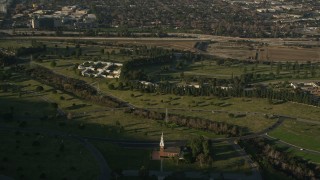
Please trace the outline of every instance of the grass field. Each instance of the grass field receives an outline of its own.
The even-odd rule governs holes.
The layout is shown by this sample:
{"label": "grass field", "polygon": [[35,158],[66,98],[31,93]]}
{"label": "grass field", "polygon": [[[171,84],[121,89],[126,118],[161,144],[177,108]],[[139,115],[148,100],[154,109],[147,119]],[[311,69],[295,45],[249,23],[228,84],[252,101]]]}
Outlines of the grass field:
{"label": "grass field", "polygon": [[[54,88],[40,83],[36,81],[20,77],[16,75],[12,77],[15,81],[16,85],[20,85],[23,87],[22,91],[30,91],[35,90],[37,86],[41,86],[45,89],[37,94],[30,94],[22,95],[19,99],[19,93],[5,92],[0,92],[0,105],[2,113],[10,112],[12,107],[15,120],[26,120],[28,125],[29,126],[42,127],[51,129],[55,129],[68,132],[90,136],[109,137],[125,139],[149,139],[158,140],[162,131],[165,133],[168,139],[187,139],[194,136],[203,135],[209,138],[221,137],[221,135],[216,135],[212,133],[176,126],[166,126],[159,122],[133,116],[117,110],[113,111],[107,108],[82,100],[60,91],[53,93]],[[71,113],[73,117],[71,121],[59,120],[55,118],[56,112],[49,102],[43,102],[43,98],[53,102],[57,103],[59,108],[63,110],[67,113]],[[39,119],[45,116],[49,117],[44,120]],[[81,128],[82,124],[86,127]],[[16,124],[14,121],[12,125]]]}
{"label": "grass field", "polygon": [[289,121],[290,120],[286,121],[279,127],[273,131],[268,134],[271,136],[277,138],[284,141],[295,145],[304,148],[320,151],[320,145],[319,147],[320,141],[319,137],[320,133],[320,125],[301,123],[303,122]]}
{"label": "grass field", "polygon": [[302,151],[298,149],[289,147],[286,145],[278,143],[275,140],[275,145],[283,150],[292,154],[296,156],[298,156],[304,159],[313,163],[320,164],[320,156],[315,154],[308,153],[307,151]]}
{"label": "grass field", "polygon": [[29,40],[0,40],[0,48],[12,48],[27,47],[31,46],[31,41]]}
{"label": "grass field", "polygon": [[[53,71],[66,75],[75,77],[86,81],[90,83],[98,81],[100,89],[107,94],[111,94],[135,105],[139,107],[164,108],[170,108],[197,109],[213,110],[240,111],[244,113],[249,112],[259,112],[269,114],[277,114],[286,115],[318,121],[318,117],[320,113],[320,108],[312,107],[306,105],[287,102],[282,104],[276,105],[269,104],[266,99],[248,98],[245,99],[241,98],[229,98],[221,99],[214,97],[193,97],[169,95],[149,94],[136,91],[131,91],[125,90],[121,91],[117,90],[109,90],[106,82],[113,83],[117,86],[116,80],[106,80],[79,76],[71,70],[63,67],[55,67]],[[178,113],[188,115],[194,115],[203,117],[209,119],[226,122],[249,128],[248,131],[254,132],[259,131],[271,125],[275,120],[264,119],[264,117],[260,115],[254,115],[241,118],[229,118],[226,114],[198,113],[186,111],[184,112],[168,112],[171,113]],[[73,98],[66,96],[65,98],[71,101],[61,101],[61,103],[66,103],[65,109],[72,112],[72,104],[88,104],[83,102],[73,102]],[[86,111],[97,108],[97,107],[89,105],[84,108]],[[93,118],[98,124],[104,123],[107,121]],[[49,67],[49,63],[42,63],[42,65]],[[60,98],[54,95],[58,101]],[[78,109],[82,112],[83,108]],[[306,113],[300,113],[302,111]],[[99,116],[104,116],[100,114]]]}
{"label": "grass field", "polygon": [[[256,112],[280,114],[288,115],[308,119],[317,120],[320,113],[320,108],[312,107],[306,105],[293,103],[289,102],[278,105],[272,105],[268,103],[266,99],[258,99],[254,98],[248,99],[243,100],[242,98],[232,98],[223,100],[213,97],[189,97],[185,96],[183,97],[172,95],[160,95],[143,93],[136,91],[129,91],[109,90],[108,84],[113,83],[117,87],[118,82],[115,80],[109,80],[93,78],[84,77],[80,76],[73,71],[69,68],[63,67],[67,64],[73,63],[72,62],[60,60],[62,61],[58,62],[58,66],[52,69],[56,72],[62,74],[87,81],[88,83],[99,82],[99,86],[102,91],[106,93],[111,94],[120,98],[137,106],[142,107],[148,107],[187,108],[191,108],[195,109],[197,108],[206,109],[213,110],[211,109],[223,110],[251,112]],[[258,65],[257,71],[264,71],[267,67],[262,66]],[[220,71],[226,76],[231,76],[231,71]],[[42,66],[50,67],[49,62],[41,63]],[[221,107],[213,104],[218,104],[223,102],[226,106]],[[209,70],[206,72],[205,71],[202,73],[213,73]],[[302,110],[307,113],[298,113]],[[240,68],[234,68],[238,69],[238,73],[240,73]],[[212,70],[213,72],[219,70]],[[201,67],[198,71],[200,72]],[[59,64],[61,63],[61,67]]]}
{"label": "grass field", "polygon": [[[293,47],[281,45],[272,45],[267,48],[265,47],[261,48],[259,60],[266,60],[268,59],[274,61],[298,61],[302,62],[311,61],[319,61],[319,48],[309,48]],[[223,43],[220,43],[209,45],[208,52],[224,58],[244,59],[248,59],[250,57],[255,57],[256,50],[242,43],[232,43],[227,42]]]}
{"label": "grass field", "polygon": [[[158,140],[163,131],[166,135],[167,139],[187,139],[200,134],[210,138],[221,137],[221,135],[215,135],[215,134],[177,126],[165,126],[155,121],[137,117],[124,113],[121,111],[105,111],[105,108],[99,106],[87,104],[82,107],[83,104],[77,103],[82,108],[76,108],[78,109],[67,111],[73,113],[75,117],[71,120],[59,120],[55,119],[55,113],[50,105],[38,100],[33,97],[25,97],[19,100],[15,99],[18,97],[7,97],[0,99],[3,105],[4,112],[8,112],[10,109],[6,110],[5,104],[9,105],[9,107],[14,107],[14,112],[13,122],[7,122],[7,125],[16,126],[20,125],[20,121],[26,121],[28,127],[39,127],[47,129],[55,129],[60,131],[78,134],[82,135],[121,139]],[[70,103],[79,101],[80,100],[71,100],[71,102],[64,100],[63,103],[58,103],[62,109],[67,109],[74,106],[69,106]],[[89,113],[93,110],[103,110],[100,112]],[[48,119],[40,120],[43,116],[48,116]],[[22,113],[14,113],[19,110],[19,109],[23,109]],[[30,110],[27,109],[32,106],[33,107],[39,107],[36,109],[30,108]],[[67,97],[64,93],[63,97]],[[49,109],[48,112],[44,110]]]}
{"label": "grass field", "polygon": [[[150,93],[143,93],[136,91],[129,91],[109,90],[106,84],[100,82],[100,89],[107,93],[109,93],[122,99],[135,105],[139,107],[153,107],[172,108],[195,109],[218,110],[249,112],[259,112],[269,114],[280,114],[293,116],[318,121],[318,117],[320,113],[320,108],[310,106],[306,105],[288,102],[282,104],[274,105],[268,103],[267,99],[249,98],[222,98],[224,99],[213,97],[197,97],[185,96],[165,95],[161,95]],[[132,93],[135,96],[131,96]],[[300,113],[302,111],[305,113]]]}
{"label": "grass field", "polygon": [[276,122],[276,119],[268,119],[264,117],[261,115],[255,115],[249,114],[242,117],[238,117],[234,118],[229,117],[229,113],[219,112],[211,113],[213,112],[199,112],[195,111],[171,110],[170,113],[196,117],[201,117],[207,119],[213,120],[214,121],[225,122],[229,124],[232,124],[247,128],[247,131],[242,133],[250,133],[262,131]]}
{"label": "grass field", "polygon": [[[16,179],[68,179],[96,179],[99,174],[97,165],[91,154],[79,143],[58,137],[49,137],[42,134],[26,133],[0,132],[0,140],[1,144],[0,149],[0,156],[1,160],[0,165],[0,174],[15,178]],[[64,151],[60,150],[60,148],[62,141],[64,145]]]}
{"label": "grass field", "polygon": [[[283,63],[283,68],[279,70],[279,75],[275,75],[277,74],[277,64],[272,65],[274,66],[262,64],[232,64],[232,61],[230,61],[224,65],[217,65],[215,61],[209,60],[205,60],[203,61],[197,62],[187,67],[184,71],[185,75],[190,75],[203,76],[221,78],[231,78],[232,74],[234,76],[240,76],[241,74],[248,73],[254,73],[268,75],[272,73],[276,76],[278,80],[281,79],[286,78],[295,79],[299,74],[299,79],[303,78],[306,72],[305,70],[301,69],[299,73],[294,74],[292,70],[286,70]],[[308,77],[311,78],[310,70],[309,72],[307,69]]]}

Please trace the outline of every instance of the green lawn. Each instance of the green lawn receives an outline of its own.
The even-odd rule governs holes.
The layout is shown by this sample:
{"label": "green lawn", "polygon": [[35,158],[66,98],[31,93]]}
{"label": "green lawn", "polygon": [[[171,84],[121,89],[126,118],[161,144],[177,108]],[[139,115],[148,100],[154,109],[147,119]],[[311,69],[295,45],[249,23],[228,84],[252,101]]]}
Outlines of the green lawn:
{"label": "green lawn", "polygon": [[[160,66],[152,66],[145,68],[145,72],[149,75],[169,75],[173,76],[176,80],[180,80],[180,73],[183,72],[185,77],[191,78],[197,76],[202,77],[230,79],[233,76],[240,76],[245,73],[253,73],[260,74],[264,76],[270,75],[272,72],[276,77],[278,81],[284,81],[290,79],[290,80],[295,79],[312,79],[311,76],[310,71],[308,70],[301,69],[299,73],[295,73],[291,70],[286,70],[285,67],[279,70],[279,74],[277,74],[277,64],[273,65],[273,68],[269,65],[261,64],[255,65],[257,64],[244,64],[238,63],[240,64],[221,65],[217,65],[215,61],[206,59],[205,60],[192,63],[193,64],[184,65],[183,69],[177,70],[179,69],[170,70],[166,72],[161,72]],[[307,71],[308,77],[304,77]],[[172,62],[171,66],[176,66]],[[316,77],[312,78],[315,79]]]}
{"label": "green lawn", "polygon": [[318,155],[313,154],[309,153],[306,151],[302,151],[298,149],[289,147],[286,145],[279,143],[275,142],[277,146],[281,148],[287,152],[291,153],[296,156],[298,156],[308,161],[318,164],[320,164],[320,156]]}
{"label": "green lawn", "polygon": [[320,141],[319,137],[320,135],[320,125],[303,123],[301,122],[291,121],[287,120],[279,127],[273,131],[269,133],[269,135],[276,138],[303,148],[311,149],[313,150],[320,151],[320,145],[319,147]]}
{"label": "green lawn", "polygon": [[[166,95],[142,93],[138,91],[122,90],[111,90],[108,88],[108,84],[113,83],[117,86],[117,80],[109,80],[93,78],[83,77],[76,74],[71,70],[67,70],[63,68],[53,68],[56,72],[84,80],[90,83],[95,82],[99,82],[99,87],[104,93],[111,94],[135,105],[139,107],[155,108],[159,107],[164,108],[201,109],[212,110],[240,111],[244,113],[249,112],[259,112],[269,114],[276,114],[287,115],[317,121],[320,114],[320,108],[310,106],[306,105],[288,102],[276,105],[271,104],[270,105],[266,99],[250,98],[227,98],[221,99],[214,97],[198,97],[184,96]],[[181,114],[200,116],[209,119],[226,122],[246,127],[252,132],[261,130],[271,125],[275,120],[266,119],[261,115],[249,115],[243,118],[229,118],[226,113],[225,115],[199,112],[201,113],[184,111],[186,112],[177,112]],[[42,63],[46,66],[49,67],[49,63]],[[169,111],[169,113],[177,113],[173,112]],[[302,111],[305,113],[300,113]]]}
{"label": "green lawn", "polygon": [[27,47],[31,46],[31,41],[29,40],[0,40],[0,48],[12,48]]}
{"label": "green lawn", "polygon": [[[138,117],[125,113],[121,110],[112,111],[102,106],[96,105],[90,102],[82,100],[60,91],[53,93],[54,88],[29,79],[22,79],[16,76],[14,81],[16,85],[22,85],[22,91],[31,90],[35,90],[37,86],[41,86],[45,89],[37,94],[30,94],[22,95],[19,99],[19,93],[15,92],[0,92],[0,100],[2,108],[0,112],[4,113],[9,112],[13,109],[14,116],[14,120],[28,120],[27,125],[31,127],[44,127],[48,129],[55,129],[61,131],[79,134],[89,136],[109,137],[125,139],[147,139],[158,140],[162,131],[165,133],[168,139],[187,139],[195,136],[202,135],[209,138],[222,137],[222,136],[211,133],[183,127],[173,126],[166,126],[159,122]],[[59,107],[67,113],[72,115],[72,120],[60,120],[55,118],[56,112],[50,103],[43,101],[43,98],[53,102],[57,103]],[[40,118],[48,115],[49,119],[44,120],[40,120]],[[20,125],[14,121],[9,125]],[[83,127],[79,126],[83,123]],[[99,112],[92,112],[97,110]]]}
{"label": "green lawn", "polygon": [[[28,133],[0,132],[0,140],[1,144],[0,149],[0,174],[18,179],[80,179],[86,180],[87,179],[96,179],[100,172],[95,160],[93,157],[80,143],[58,137],[50,137],[42,134]],[[60,145],[63,141],[64,147],[64,151],[60,150]]]}
{"label": "green lawn", "polygon": [[245,133],[250,133],[262,131],[276,122],[276,119],[268,119],[263,116],[258,114],[256,115],[249,114],[244,116],[245,117],[239,117],[233,118],[229,117],[229,113],[219,112],[215,112],[213,113],[209,111],[209,112],[186,111],[182,110],[170,110],[169,113],[185,115],[186,116],[201,117],[207,119],[213,120],[214,121],[225,122],[229,124],[233,124],[238,126],[247,128],[247,131],[243,132]]}
{"label": "green lawn", "polygon": [[100,89],[107,93],[111,94],[118,97],[139,107],[151,107],[174,108],[195,109],[218,110],[236,111],[247,112],[260,112],[270,114],[279,114],[292,116],[301,118],[310,119],[315,121],[319,121],[320,109],[319,107],[312,107],[307,105],[288,102],[282,104],[274,105],[268,103],[267,99],[251,98],[229,98],[221,99],[214,97],[203,97],[181,96],[171,95],[173,94],[166,95],[162,95],[151,93],[142,93],[138,91],[129,91],[109,90],[106,84],[101,82],[100,85]]}

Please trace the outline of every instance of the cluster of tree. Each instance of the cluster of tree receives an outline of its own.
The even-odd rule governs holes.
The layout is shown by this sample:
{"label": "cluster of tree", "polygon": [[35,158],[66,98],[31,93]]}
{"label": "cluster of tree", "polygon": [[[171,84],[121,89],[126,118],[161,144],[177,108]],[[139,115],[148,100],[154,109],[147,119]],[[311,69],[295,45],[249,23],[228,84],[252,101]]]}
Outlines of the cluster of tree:
{"label": "cluster of tree", "polygon": [[132,46],[121,44],[119,44],[119,47],[128,47],[126,48],[121,48],[119,52],[120,54],[125,55],[134,55],[139,56],[156,57],[166,55],[170,55],[172,52],[170,50],[162,48],[156,47],[149,48],[146,46]]}
{"label": "cluster of tree", "polygon": [[57,89],[59,89],[73,94],[81,98],[95,102],[110,107],[122,107],[126,106],[125,102],[123,102],[113,97],[105,95],[99,95],[96,89],[93,87],[89,85],[84,81],[76,79],[63,76],[64,75],[57,74],[50,70],[46,68],[38,66],[34,66],[36,67],[27,70],[27,74],[45,84],[47,84]]}
{"label": "cluster of tree", "polygon": [[[121,79],[125,81],[132,80],[147,80],[151,81],[152,80],[159,79],[159,75],[158,77],[151,77],[144,73],[143,68],[147,68],[149,66],[161,66],[161,68],[165,70],[169,70],[170,66],[168,65],[176,64],[175,67],[177,69],[182,69],[185,61],[185,65],[186,64],[194,60],[198,60],[202,57],[191,53],[190,52],[186,53],[187,52],[173,51],[169,52],[169,51],[157,48],[154,49],[147,52],[151,53],[151,57],[134,59],[130,61],[125,62],[122,68],[121,73]],[[145,50],[141,51],[145,53]]]}
{"label": "cluster of tree", "polygon": [[45,51],[45,48],[43,47],[31,47],[25,48],[27,47],[20,47],[22,48],[18,48],[16,52],[17,57],[18,56],[21,56],[28,55],[41,52]]}
{"label": "cluster of tree", "polygon": [[8,80],[11,76],[11,72],[6,71],[2,70],[0,72],[0,78],[1,82],[3,80]]}
{"label": "cluster of tree", "polygon": [[245,144],[254,144],[255,148],[257,154],[255,156],[256,160],[260,163],[267,162],[273,166],[275,168],[293,177],[293,178],[302,179],[319,179],[320,177],[320,167],[314,164],[308,162],[299,157],[294,156],[290,153],[280,150],[274,146],[270,145],[270,141],[260,138],[256,138],[258,139],[254,139],[248,140],[249,141]]}
{"label": "cluster of tree", "polygon": [[[199,88],[192,86],[166,82],[162,82],[155,84],[150,84],[146,85],[141,83],[138,81],[128,81],[129,80],[153,80],[140,68],[152,64],[162,64],[169,63],[171,59],[161,59],[153,58],[153,60],[147,59],[139,59],[128,62],[124,67],[122,73],[122,78],[127,81],[124,85],[133,90],[138,90],[149,93],[157,93],[194,96],[213,96],[224,97],[228,96],[233,97],[251,97],[275,99],[286,101],[291,101],[319,106],[320,104],[312,94],[299,90],[293,90],[290,88],[269,88],[262,86],[248,88],[248,84],[262,80],[274,79],[276,74],[270,73],[269,75],[252,72],[243,74],[239,77],[231,77],[231,79],[220,79],[204,77],[185,77],[182,73],[181,77],[187,82],[198,82]],[[278,63],[277,67],[282,68],[297,70],[301,68],[306,69],[316,69],[319,65],[308,62],[306,64],[290,63],[288,62],[284,64]],[[240,60],[231,63],[253,64],[258,62],[248,61],[238,61]],[[185,57],[188,60],[192,59],[199,60],[199,57],[195,57],[193,54]],[[217,64],[225,64],[225,59],[216,59]],[[265,64],[273,65],[273,62],[262,62]],[[227,87],[222,89],[221,86]]]}
{"label": "cluster of tree", "polygon": [[18,60],[18,58],[16,58],[16,56],[7,55],[0,53],[0,66],[5,67],[3,66],[8,66],[17,64]]}
{"label": "cluster of tree", "polygon": [[[177,124],[177,125],[192,128],[201,130],[214,132],[216,134],[225,134],[229,136],[238,136],[242,135],[242,132],[246,132],[245,131],[244,127],[240,127],[235,125],[228,124],[223,122],[219,122],[206,119],[203,118],[186,116],[174,114],[169,114],[167,118],[168,121]],[[165,113],[158,112],[140,108],[136,108],[134,109],[126,110],[127,113],[131,113],[134,115],[139,116],[145,118],[157,120],[165,120]]]}
{"label": "cluster of tree", "polygon": [[291,71],[308,70],[315,69],[319,69],[319,63],[317,62],[313,63],[310,61],[308,61],[304,63],[298,63],[297,61],[293,62],[290,62],[288,61],[284,63],[280,62],[264,61],[248,60],[244,60],[232,59],[228,58],[226,59],[213,56],[209,55],[205,56],[204,57],[216,62],[217,65],[226,66],[236,65],[240,65],[255,64],[258,66],[259,64],[270,65],[271,69],[274,67],[275,67],[281,70]]}
{"label": "cluster of tree", "polygon": [[10,92],[8,91],[15,92],[20,92],[20,91],[22,87],[23,86],[14,85],[16,84],[6,83],[2,83],[0,86],[0,90],[2,90],[4,92]]}
{"label": "cluster of tree", "polygon": [[170,63],[173,61],[174,61],[174,56],[164,55],[162,56],[160,56],[152,58],[141,58],[128,61],[124,63],[121,71],[121,75],[120,76],[122,80],[136,80],[132,78],[136,78],[140,80],[146,79],[145,78],[145,74],[139,75],[135,75],[140,72],[140,74],[142,73],[141,68],[151,65],[155,66],[156,65],[161,65],[165,64]]}
{"label": "cluster of tree", "polygon": [[165,82],[154,84],[144,85],[138,82],[131,82],[126,84],[132,89],[139,90],[143,92],[149,93],[172,94],[183,96],[206,96],[229,97],[252,97],[261,98],[276,99],[280,100],[297,102],[302,103],[318,106],[320,105],[315,96],[309,93],[302,90],[289,88],[272,88],[264,86],[257,85],[248,89],[246,85],[249,81],[247,76],[242,76],[245,78],[241,79],[236,77],[229,81],[224,81],[231,83],[226,87],[222,87],[217,84],[218,81],[213,81],[206,83],[199,83],[199,88],[197,87],[185,85],[181,85],[174,83]]}
{"label": "cluster of tree", "polygon": [[35,54],[46,51],[47,49],[46,45],[42,43],[38,42],[34,40],[32,40],[32,42],[31,47],[21,47],[16,50],[16,55],[19,56],[23,56],[33,54]]}
{"label": "cluster of tree", "polygon": [[204,51],[206,51],[208,47],[209,43],[210,42],[197,42],[194,46],[194,48]]}
{"label": "cluster of tree", "polygon": [[213,161],[212,155],[211,142],[210,140],[206,140],[203,136],[199,136],[192,139],[188,142],[189,147],[190,145],[191,150],[191,154],[189,153],[185,153],[184,155],[184,159],[188,162],[198,162],[201,167],[204,165],[208,165],[212,163]]}

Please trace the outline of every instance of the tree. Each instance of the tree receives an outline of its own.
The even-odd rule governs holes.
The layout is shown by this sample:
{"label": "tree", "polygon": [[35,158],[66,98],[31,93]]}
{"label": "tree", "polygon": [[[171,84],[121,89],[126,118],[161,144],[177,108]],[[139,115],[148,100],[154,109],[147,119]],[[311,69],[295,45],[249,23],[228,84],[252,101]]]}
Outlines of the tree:
{"label": "tree", "polygon": [[243,73],[247,73],[247,67],[245,66],[243,70]]}
{"label": "tree", "polygon": [[119,82],[117,90],[118,89],[119,90],[123,90],[124,86],[122,82]]}
{"label": "tree", "polygon": [[201,168],[203,165],[204,163],[205,165],[206,157],[203,153],[200,153],[197,157],[197,162],[199,162]]}
{"label": "tree", "polygon": [[104,50],[103,47],[100,51],[100,54],[103,55],[104,54]]}
{"label": "tree", "polygon": [[203,148],[203,152],[205,156],[209,156],[210,154],[210,145],[209,140],[205,140],[205,142],[204,140],[202,144]]}
{"label": "tree", "polygon": [[51,103],[51,105],[54,109],[58,109],[58,104],[56,103]]}
{"label": "tree", "polygon": [[193,160],[192,153],[186,152],[183,154],[183,158],[187,164],[189,164],[193,162]]}
{"label": "tree", "polygon": [[72,120],[73,119],[73,115],[70,111],[67,115],[67,119],[70,120]]}
{"label": "tree", "polygon": [[114,84],[112,83],[108,85],[108,87],[110,90],[114,90],[115,88]]}
{"label": "tree", "polygon": [[192,150],[192,153],[193,157],[197,157],[197,155],[201,153],[203,150],[202,141],[203,143],[204,139],[203,136],[198,136],[200,137],[193,138],[190,143],[190,146]]}
{"label": "tree", "polygon": [[56,61],[52,61],[50,64],[51,67],[56,67],[57,64]]}
{"label": "tree", "polygon": [[37,86],[36,88],[36,92],[37,90],[39,92],[44,90],[45,89],[41,86]]}
{"label": "tree", "polygon": [[279,76],[280,72],[280,68],[281,67],[277,66],[276,73],[277,76]]}

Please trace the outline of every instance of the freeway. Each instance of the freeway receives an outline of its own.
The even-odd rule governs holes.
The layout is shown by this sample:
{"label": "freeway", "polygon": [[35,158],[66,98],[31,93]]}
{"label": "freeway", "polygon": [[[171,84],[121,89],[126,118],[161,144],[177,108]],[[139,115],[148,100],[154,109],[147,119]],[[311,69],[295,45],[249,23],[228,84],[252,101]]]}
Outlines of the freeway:
{"label": "freeway", "polygon": [[[270,45],[282,45],[286,43],[296,43],[308,45],[317,45],[318,43],[315,38],[250,38],[232,37],[226,36],[208,35],[204,34],[184,33],[168,33],[168,35],[174,37],[168,38],[151,37],[149,38],[141,38],[141,39],[163,40],[181,40],[186,39],[190,40],[205,41],[209,40],[221,42],[227,42],[231,40],[235,41],[237,40],[242,41],[247,40],[245,41],[250,41],[266,43]],[[57,33],[54,31],[42,31],[30,29],[18,30],[20,29],[15,29],[15,34],[27,34],[30,36],[14,36],[13,29],[0,29],[0,33],[5,33],[10,35],[9,38],[19,37],[20,39],[32,37],[47,37],[43,35],[54,35]],[[96,37],[85,37],[83,33],[81,32],[69,31],[65,31],[65,36],[61,36],[61,38],[72,36],[76,39],[80,39],[84,38],[87,39],[92,39]],[[110,39],[114,40],[129,39],[138,39],[140,38],[127,38],[111,37],[113,38],[105,37],[97,37],[100,39]],[[141,35],[145,33],[140,33]],[[56,37],[58,36],[53,36]]]}
{"label": "freeway", "polygon": [[56,36],[11,36],[8,37],[0,37],[0,39],[7,40],[84,40],[103,41],[148,41],[150,42],[155,41],[159,42],[174,41],[179,41],[183,42],[188,41],[199,41],[199,39],[197,38],[155,38],[149,37],[151,38],[141,37],[137,37],[133,38],[129,37],[87,37],[67,36],[60,36],[62,37]]}

